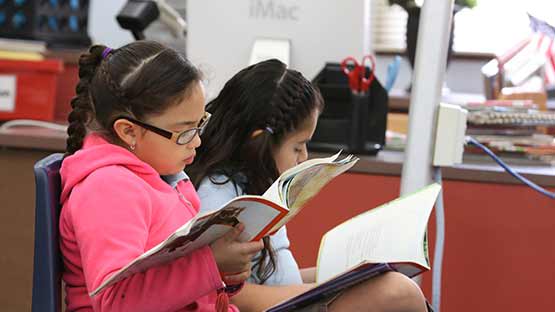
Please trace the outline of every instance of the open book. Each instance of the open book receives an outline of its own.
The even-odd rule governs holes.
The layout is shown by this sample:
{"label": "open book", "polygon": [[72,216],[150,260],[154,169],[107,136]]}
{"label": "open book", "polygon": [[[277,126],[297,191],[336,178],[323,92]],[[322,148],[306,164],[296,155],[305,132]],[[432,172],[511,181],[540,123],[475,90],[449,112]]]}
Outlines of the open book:
{"label": "open book", "polygon": [[324,158],[317,158],[306,161],[284,172],[268,189],[262,196],[249,195],[239,196],[233,199],[215,211],[198,215],[178,229],[164,241],[135,259],[126,266],[106,279],[99,287],[89,294],[94,296],[107,287],[133,274],[144,271],[150,267],[165,264],[194,250],[211,243],[226,233],[239,223],[246,225],[239,239],[243,241],[253,241],[274,233],[284,225],[299,212],[306,202],[314,196],[330,181],[353,166],[359,159],[351,155],[339,160],[340,152],[330,157]]}
{"label": "open book", "polygon": [[414,193],[402,197],[359,215],[337,226],[325,234],[321,242],[318,258],[316,279],[318,286],[273,307],[267,310],[268,312],[287,311],[305,306],[334,294],[338,293],[342,290],[387,271],[397,271],[411,277],[430,269],[428,254],[427,231],[427,223],[436,200],[441,188],[440,184],[434,183]]}

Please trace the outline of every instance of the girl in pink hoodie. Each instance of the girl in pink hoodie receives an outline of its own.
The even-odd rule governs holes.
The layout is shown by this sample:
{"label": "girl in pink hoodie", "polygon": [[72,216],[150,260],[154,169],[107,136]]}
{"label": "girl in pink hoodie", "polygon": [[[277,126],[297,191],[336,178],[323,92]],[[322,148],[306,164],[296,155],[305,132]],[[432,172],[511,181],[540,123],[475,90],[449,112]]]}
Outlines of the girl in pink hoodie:
{"label": "girl in pink hoodie", "polygon": [[201,143],[198,135],[210,116],[204,112],[204,90],[200,81],[200,74],[190,63],[174,51],[155,42],[139,41],[115,50],[102,46],[94,46],[79,59],[79,82],[69,118],[67,152],[61,168],[62,188],[61,201],[63,205],[60,218],[60,244],[63,255],[67,311],[238,311],[236,307],[227,304],[227,293],[231,294],[239,288],[224,285],[240,285],[250,274],[251,257],[263,248],[262,242],[242,243],[236,240],[242,229],[242,224],[217,241],[168,264],[154,267],[116,283],[94,297],[87,295],[105,280],[138,256],[161,242],[199,211],[199,199],[188,177],[182,173],[184,168],[194,160],[195,150]]}

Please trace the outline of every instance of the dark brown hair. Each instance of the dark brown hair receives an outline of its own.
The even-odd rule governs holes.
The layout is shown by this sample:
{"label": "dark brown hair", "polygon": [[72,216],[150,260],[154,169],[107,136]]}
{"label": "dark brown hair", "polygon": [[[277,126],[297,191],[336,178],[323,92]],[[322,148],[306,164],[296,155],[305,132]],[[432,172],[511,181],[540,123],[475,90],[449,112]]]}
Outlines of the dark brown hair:
{"label": "dark brown hair", "polygon": [[[323,111],[323,100],[318,90],[297,71],[288,68],[280,61],[273,59],[250,66],[242,70],[229,80],[216,98],[207,105],[207,109],[212,115],[210,122],[201,137],[203,143],[198,149],[196,162],[186,168],[188,173],[197,188],[206,176],[214,183],[221,184],[231,181],[242,188],[246,193],[260,195],[280,176],[274,158],[274,152],[287,134],[299,128],[315,110]],[[265,248],[256,266],[256,271],[263,283],[275,270],[275,258],[268,241],[265,237]],[[217,175],[224,175],[229,179],[223,182],[212,179]],[[265,131],[252,139],[252,132],[261,129]]]}
{"label": "dark brown hair", "polygon": [[92,46],[87,53],[81,55],[79,62],[79,82],[76,88],[76,95],[71,102],[72,110],[68,117],[69,123],[66,156],[71,155],[82,147],[83,141],[88,129],[92,128],[102,133],[116,144],[119,140],[112,127],[113,119],[122,115],[132,117],[141,120],[147,116],[159,114],[184,98],[194,82],[201,79],[199,71],[189,62],[175,51],[156,42],[150,41],[137,41],[112,51],[103,45]]}

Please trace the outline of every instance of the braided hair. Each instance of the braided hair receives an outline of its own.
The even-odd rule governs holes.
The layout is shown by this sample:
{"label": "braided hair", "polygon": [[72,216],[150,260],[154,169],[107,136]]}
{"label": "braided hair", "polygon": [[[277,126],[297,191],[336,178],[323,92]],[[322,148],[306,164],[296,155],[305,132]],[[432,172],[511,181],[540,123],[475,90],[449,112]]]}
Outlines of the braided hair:
{"label": "braided hair", "polygon": [[[298,129],[315,111],[322,112],[324,103],[320,93],[312,84],[297,71],[288,68],[276,58],[249,66],[238,73],[227,82],[218,96],[207,105],[207,110],[213,115],[201,138],[203,143],[197,150],[197,160],[186,169],[197,189],[204,177],[209,177],[213,183],[222,184],[232,181],[236,186],[240,186],[247,194],[260,195],[280,176],[273,155],[286,135]],[[263,283],[274,273],[276,262],[268,237],[264,239],[265,249],[253,268]],[[225,175],[229,180],[217,181],[212,178],[218,175]],[[260,135],[252,137],[253,131],[264,130]]]}
{"label": "braided hair", "polygon": [[68,117],[68,137],[65,157],[70,155],[81,149],[84,138],[89,130],[100,132],[112,142],[117,144],[121,143],[112,126],[114,119],[121,115],[142,119],[148,116],[161,113],[187,96],[193,84],[201,79],[200,72],[189,62],[175,51],[163,45],[153,41],[137,41],[114,50],[101,45],[93,45],[87,53],[81,55],[79,61],[79,81],[76,88],[76,95],[71,101],[72,110]]}

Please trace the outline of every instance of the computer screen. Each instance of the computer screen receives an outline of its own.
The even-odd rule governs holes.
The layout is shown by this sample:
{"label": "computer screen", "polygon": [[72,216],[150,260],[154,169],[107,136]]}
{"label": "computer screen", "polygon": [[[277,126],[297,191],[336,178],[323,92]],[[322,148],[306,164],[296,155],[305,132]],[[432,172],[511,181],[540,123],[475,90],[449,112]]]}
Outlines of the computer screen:
{"label": "computer screen", "polygon": [[[208,98],[216,96],[226,81],[241,69],[249,65],[252,60],[261,60],[266,55],[284,55],[284,50],[288,45],[289,66],[303,73],[308,79],[312,79],[324,66],[325,62],[339,62],[347,56],[353,56],[357,59],[371,50],[370,41],[370,0],[351,0],[345,1],[325,0],[188,0],[186,11],[188,27],[186,49],[188,58],[202,70],[207,79]],[[253,56],[252,49],[257,41],[264,51]],[[272,52],[269,47],[276,46],[272,41],[277,42],[279,51]]]}

